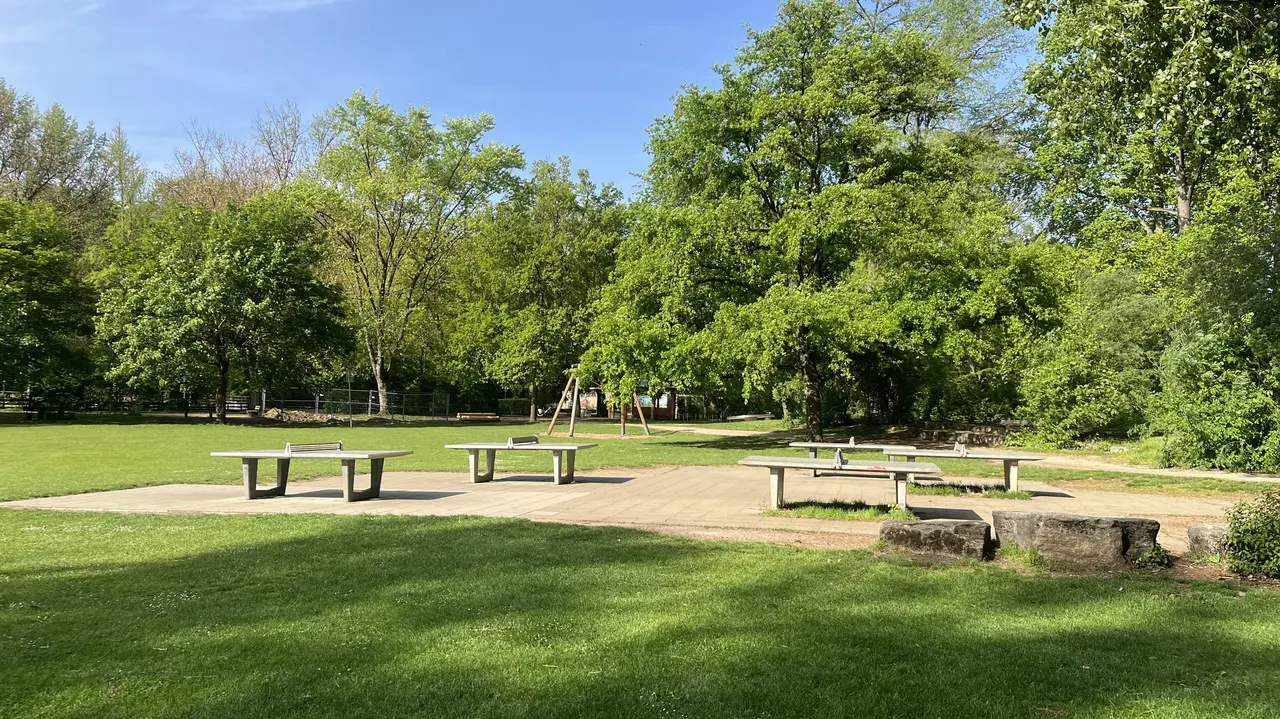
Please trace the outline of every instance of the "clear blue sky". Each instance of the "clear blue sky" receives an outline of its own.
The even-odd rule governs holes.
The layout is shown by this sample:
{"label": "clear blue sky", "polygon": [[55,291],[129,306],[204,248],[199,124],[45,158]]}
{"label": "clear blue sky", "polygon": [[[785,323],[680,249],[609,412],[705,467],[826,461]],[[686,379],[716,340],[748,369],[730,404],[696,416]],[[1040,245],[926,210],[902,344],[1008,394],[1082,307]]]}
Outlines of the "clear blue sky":
{"label": "clear blue sky", "polygon": [[497,119],[496,140],[521,146],[530,161],[568,155],[599,179],[632,190],[632,174],[646,168],[645,129],[655,117],[669,112],[671,97],[683,83],[712,84],[712,64],[729,61],[746,36],[744,26],[767,27],[775,17],[776,0],[655,0],[627,3],[597,0],[418,2],[411,0],[0,0],[0,77],[44,106],[57,102],[83,122],[94,121],[102,131],[120,122],[147,164],[163,169],[176,146],[185,143],[184,124],[194,122],[237,136],[246,136],[252,115],[267,102],[295,101],[308,116],[343,99],[358,87],[398,106],[427,104],[437,117],[489,112]]}

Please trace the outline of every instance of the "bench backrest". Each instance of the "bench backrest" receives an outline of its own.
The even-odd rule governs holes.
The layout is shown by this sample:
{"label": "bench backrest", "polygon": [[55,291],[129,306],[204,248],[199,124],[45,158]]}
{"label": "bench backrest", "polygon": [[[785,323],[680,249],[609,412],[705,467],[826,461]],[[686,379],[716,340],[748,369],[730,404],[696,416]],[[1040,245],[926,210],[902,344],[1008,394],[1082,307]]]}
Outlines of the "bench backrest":
{"label": "bench backrest", "polygon": [[540,439],[536,436],[525,436],[523,437],[512,437],[508,438],[507,443],[508,448],[512,448],[521,445],[538,444]]}
{"label": "bench backrest", "polygon": [[295,444],[291,443],[286,443],[286,454],[298,454],[310,452],[343,451],[342,441],[332,443]]}

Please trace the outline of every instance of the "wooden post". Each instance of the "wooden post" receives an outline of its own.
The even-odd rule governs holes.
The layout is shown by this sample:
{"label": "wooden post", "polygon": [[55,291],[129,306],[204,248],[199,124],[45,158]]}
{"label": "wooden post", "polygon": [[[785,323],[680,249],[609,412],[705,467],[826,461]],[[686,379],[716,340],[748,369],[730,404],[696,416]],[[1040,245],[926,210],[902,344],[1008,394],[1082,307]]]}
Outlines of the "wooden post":
{"label": "wooden post", "polygon": [[626,427],[628,408],[625,402],[619,399],[620,413],[620,435],[625,437],[626,433]]}
{"label": "wooden post", "polygon": [[547,435],[552,435],[554,431],[562,405],[569,390],[575,381],[576,370],[576,366],[570,369],[569,378],[560,397],[555,410],[549,427],[547,431]]}
{"label": "wooden post", "polygon": [[579,411],[580,384],[575,372],[573,382],[572,404],[571,411],[569,435],[572,439],[575,435],[576,420]]}
{"label": "wooden post", "polygon": [[643,407],[639,400],[638,393],[633,392],[633,399],[643,427],[645,432],[646,436],[650,436],[650,430],[643,412]]}

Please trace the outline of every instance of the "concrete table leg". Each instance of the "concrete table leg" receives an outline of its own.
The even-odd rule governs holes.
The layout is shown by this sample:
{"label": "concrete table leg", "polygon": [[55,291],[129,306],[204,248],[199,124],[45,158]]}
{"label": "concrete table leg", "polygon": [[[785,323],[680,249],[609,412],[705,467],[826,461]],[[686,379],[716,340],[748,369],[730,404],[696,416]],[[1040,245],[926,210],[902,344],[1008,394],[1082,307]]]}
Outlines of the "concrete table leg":
{"label": "concrete table leg", "polygon": [[484,481],[491,481],[494,477],[496,469],[496,450],[486,450],[486,471],[484,477]]}
{"label": "concrete table leg", "polygon": [[242,474],[245,487],[245,497],[248,501],[259,497],[256,487],[258,460],[253,458],[242,458]]}
{"label": "concrete table leg", "polygon": [[377,498],[380,492],[382,460],[371,460],[371,486],[363,490],[355,490],[356,460],[341,460],[344,492],[344,499],[348,502],[354,502]]}
{"label": "concrete table leg", "polygon": [[553,478],[554,484],[559,485],[567,483],[563,479],[562,470],[563,472],[562,451],[552,451],[553,467]]}
{"label": "concrete table leg", "polygon": [[904,509],[908,508],[908,500],[907,496],[908,480],[909,475],[905,475],[900,473],[893,473],[892,478],[895,484],[895,501],[898,506]]}
{"label": "concrete table leg", "polygon": [[473,483],[481,483],[490,481],[492,478],[492,454],[488,453],[490,465],[489,471],[483,474],[480,471],[480,459],[479,454],[480,450],[473,449],[468,451],[469,470],[470,480]]}
{"label": "concrete table leg", "polygon": [[563,484],[570,484],[574,482],[575,476],[575,472],[576,450],[570,450],[565,453],[565,474]]}
{"label": "concrete table leg", "polygon": [[371,470],[371,493],[373,498],[380,497],[380,492],[385,458],[375,458],[370,460]]}
{"label": "concrete table leg", "polygon": [[1019,491],[1019,482],[1018,473],[1019,463],[1015,460],[1004,460],[1004,487],[1006,491]]}
{"label": "concrete table leg", "polygon": [[290,467],[290,458],[277,458],[277,479],[276,488],[278,496],[285,496]]}
{"label": "concrete table leg", "polygon": [[[815,448],[809,448],[809,458],[816,460],[818,457],[818,450]],[[816,468],[812,470],[812,476],[817,478],[818,474],[818,470]]]}
{"label": "concrete table leg", "polygon": [[783,507],[784,501],[784,480],[785,470],[781,467],[770,467],[770,503],[769,505],[771,509],[779,509]]}

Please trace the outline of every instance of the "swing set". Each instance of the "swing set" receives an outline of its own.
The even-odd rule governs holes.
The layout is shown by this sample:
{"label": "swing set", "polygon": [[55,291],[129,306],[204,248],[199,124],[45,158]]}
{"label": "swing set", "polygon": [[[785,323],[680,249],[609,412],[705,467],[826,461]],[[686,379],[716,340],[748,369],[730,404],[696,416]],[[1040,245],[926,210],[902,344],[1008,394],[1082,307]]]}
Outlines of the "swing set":
{"label": "swing set", "polygon": [[[568,437],[574,437],[576,429],[576,420],[581,408],[579,403],[580,393],[580,381],[578,375],[579,366],[575,364],[570,368],[568,380],[562,392],[546,434],[552,436],[556,426],[561,409],[572,389],[572,398]],[[649,427],[637,392],[632,391],[632,399],[646,436],[651,436]],[[624,401],[620,403],[620,434],[625,437],[629,405]]]}

